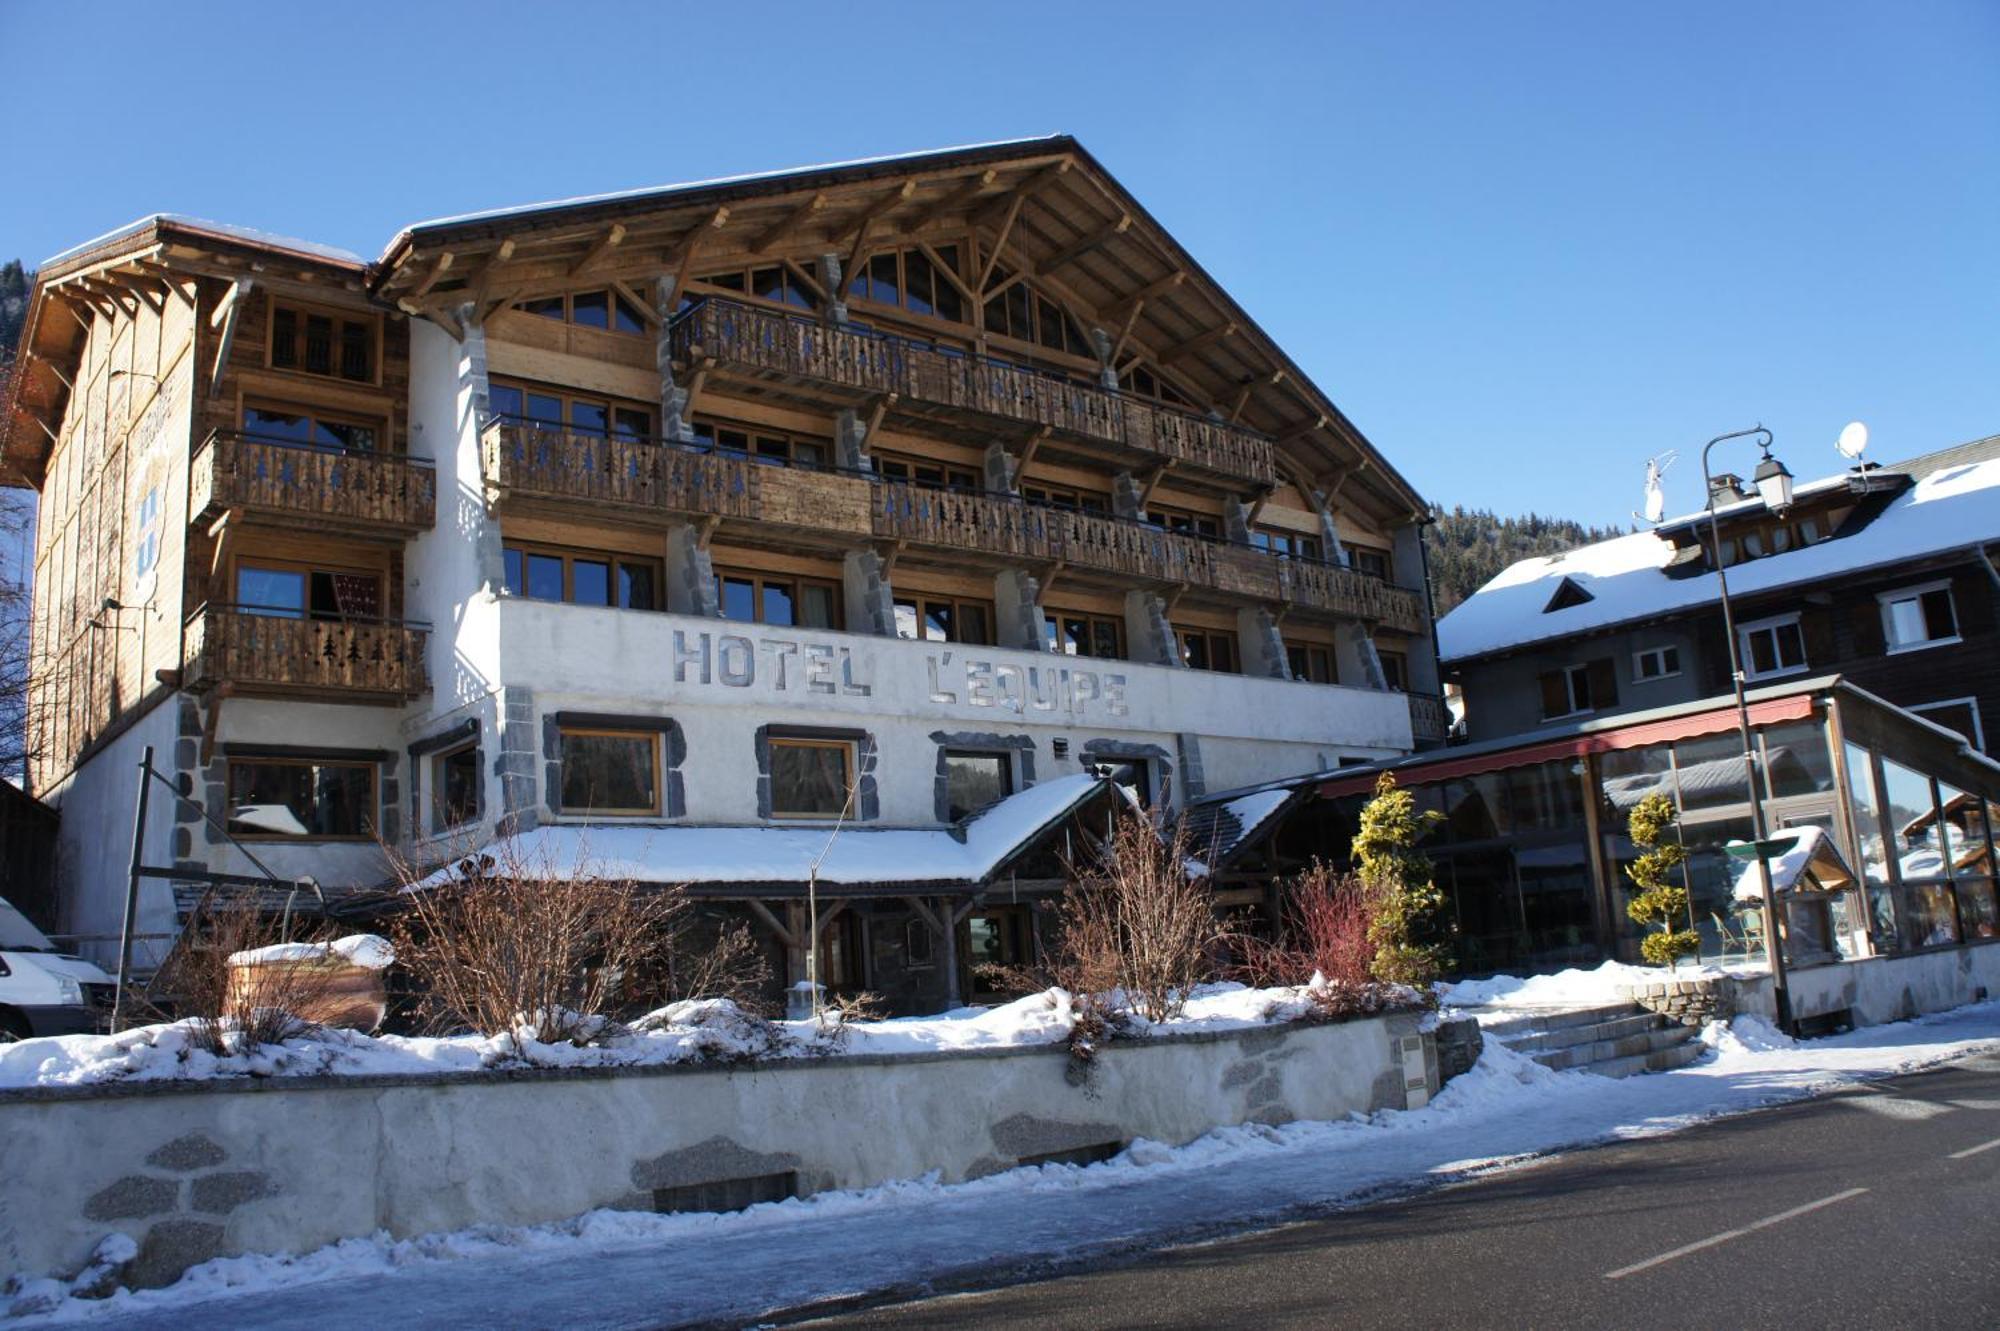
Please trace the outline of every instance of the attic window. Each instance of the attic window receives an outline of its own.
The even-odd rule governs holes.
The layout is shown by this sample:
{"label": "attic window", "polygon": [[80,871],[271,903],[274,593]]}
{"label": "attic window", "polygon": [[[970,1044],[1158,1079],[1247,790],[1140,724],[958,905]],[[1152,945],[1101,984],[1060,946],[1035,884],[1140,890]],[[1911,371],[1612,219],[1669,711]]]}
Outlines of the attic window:
{"label": "attic window", "polygon": [[1565,576],[1545,607],[1544,613],[1549,613],[1582,605],[1594,601],[1594,595],[1570,577]]}

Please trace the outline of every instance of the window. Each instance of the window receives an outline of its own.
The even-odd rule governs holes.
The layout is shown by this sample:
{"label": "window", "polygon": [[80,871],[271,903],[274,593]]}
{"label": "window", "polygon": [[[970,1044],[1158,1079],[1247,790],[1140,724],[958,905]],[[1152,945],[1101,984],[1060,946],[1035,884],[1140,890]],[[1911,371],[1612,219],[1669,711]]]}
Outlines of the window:
{"label": "window", "polygon": [[376,319],[371,315],[343,314],[294,305],[273,303],[267,363],[272,367],[366,383],[376,382]]}
{"label": "window", "polygon": [[1238,673],[1235,634],[1207,630],[1175,629],[1183,660],[1190,669],[1232,673]]}
{"label": "window", "polygon": [[508,594],[529,599],[641,610],[663,610],[664,571],[662,561],[603,552],[510,543],[504,546],[505,583]]}
{"label": "window", "polygon": [[1095,353],[1084,333],[1058,304],[1032,290],[1025,281],[1014,280],[1003,267],[995,270],[993,283],[1004,289],[987,301],[984,308],[984,327],[990,332],[1079,357],[1095,359]]}
{"label": "window", "polygon": [[1634,656],[1633,676],[1635,681],[1643,682],[1661,679],[1678,675],[1681,669],[1677,646],[1665,646],[1637,651]]}
{"label": "window", "polygon": [[1222,526],[1220,518],[1166,506],[1149,506],[1145,512],[1148,520],[1166,530],[1210,540],[1221,540]]}
{"label": "window", "polygon": [[1390,564],[1388,552],[1380,549],[1349,544],[1346,548],[1350,567],[1365,574],[1386,580],[1389,576]]}
{"label": "window", "polygon": [[1064,655],[1110,659],[1124,659],[1122,621],[1111,617],[1081,613],[1053,611],[1045,614],[1045,636],[1050,650]]}
{"label": "window", "polygon": [[875,472],[885,479],[931,488],[943,488],[966,491],[977,491],[982,488],[978,474],[972,469],[898,455],[877,453],[873,457]]}
{"label": "window", "polygon": [[1378,649],[1377,655],[1387,688],[1398,691],[1408,691],[1408,668],[1406,655],[1402,652],[1382,650]]}
{"label": "window", "polygon": [[659,814],[659,733],[605,729],[563,728],[561,732],[561,812],[600,815],[646,816]]}
{"label": "window", "polygon": [[1139,363],[1125,376],[1121,386],[1124,391],[1183,407],[1194,407],[1193,401],[1148,366]]}
{"label": "window", "polygon": [[1323,684],[1334,684],[1338,682],[1334,652],[1331,647],[1316,644],[1294,643],[1286,645],[1287,657],[1293,679]]}
{"label": "window", "polygon": [[1011,755],[1007,754],[946,750],[947,820],[955,823],[1013,794]]}
{"label": "window", "polygon": [[817,283],[806,276],[802,269],[789,262],[713,273],[694,279],[700,283],[807,310],[818,310],[822,295]]}
{"label": "window", "polygon": [[1323,547],[1320,538],[1296,532],[1269,528],[1257,528],[1251,534],[1252,546],[1278,556],[1323,561]]}
{"label": "window", "polygon": [[783,738],[769,740],[771,804],[772,817],[838,817],[846,810],[852,779],[854,747],[850,741]]}
{"label": "window", "polygon": [[1032,921],[1027,907],[1016,905],[985,906],[964,921],[960,950],[969,974],[971,995],[978,1000],[1005,996],[1006,975],[1013,973],[1032,959]]}
{"label": "window", "polygon": [[723,569],[716,574],[722,618],[739,622],[836,630],[841,627],[839,610],[840,588],[836,581]]}
{"label": "window", "polygon": [[146,491],[139,503],[136,524],[137,534],[134,573],[135,578],[143,579],[156,567],[160,555],[162,502],[160,487],[154,486]]}
{"label": "window", "polygon": [[429,760],[431,831],[436,834],[473,821],[479,816],[479,749],[474,741],[433,754]]}
{"label": "window", "polygon": [[1798,614],[1793,614],[1740,625],[1738,630],[1739,644],[1746,676],[1752,678],[1796,672],[1804,669],[1807,664]]}
{"label": "window", "polygon": [[1894,653],[1961,641],[1949,582],[1939,582],[1883,594],[1878,597],[1888,650]]}
{"label": "window", "polygon": [[915,595],[896,598],[894,605],[897,634],[899,638],[993,646],[994,610],[990,601],[961,598]]}
{"label": "window", "polygon": [[1153,764],[1150,758],[1133,758],[1101,759],[1094,764],[1098,772],[1115,785],[1125,790],[1140,807],[1150,808],[1154,798]]}
{"label": "window", "polygon": [[1589,662],[1542,673],[1539,677],[1542,697],[1542,719],[1547,720],[1588,713],[1615,706],[1617,701],[1615,676],[1610,658],[1601,658]]}
{"label": "window", "polygon": [[335,570],[299,564],[260,560],[237,563],[235,601],[237,608],[256,614],[287,618],[308,618],[320,620],[380,618],[382,612],[380,575],[373,572]]}
{"label": "window", "polygon": [[532,299],[519,303],[514,307],[523,312],[556,321],[621,333],[638,334],[646,331],[646,319],[641,307],[618,290],[594,290]]}
{"label": "window", "polygon": [[921,247],[874,254],[858,266],[849,285],[850,297],[891,305],[899,305],[917,314],[934,316],[955,322],[966,322],[966,301],[959,287],[947,274],[956,274],[959,268],[958,246],[942,245],[932,251],[943,266],[942,270]]}
{"label": "window", "polygon": [[319,761],[308,759],[231,760],[228,765],[229,791],[228,832],[238,837],[284,837],[365,840],[372,835],[375,794],[375,764],[361,761]]}
{"label": "window", "polygon": [[377,451],[381,423],[330,415],[313,408],[293,408],[247,402],[243,410],[241,427],[244,434],[259,439],[306,447],[332,450],[349,453],[372,453]]}
{"label": "window", "polygon": [[653,413],[649,408],[635,403],[571,393],[565,390],[495,379],[489,387],[489,410],[495,419],[509,420],[542,430],[598,437],[613,436],[624,439],[650,439],[653,435]]}
{"label": "window", "polygon": [[821,469],[829,468],[832,451],[828,441],[760,427],[734,425],[699,419],[690,427],[694,438],[709,451],[740,457],[768,465]]}
{"label": "window", "polygon": [[1030,502],[1047,506],[1102,515],[1110,512],[1110,500],[1107,494],[1063,486],[1036,484],[1024,484],[1021,488],[1023,497]]}

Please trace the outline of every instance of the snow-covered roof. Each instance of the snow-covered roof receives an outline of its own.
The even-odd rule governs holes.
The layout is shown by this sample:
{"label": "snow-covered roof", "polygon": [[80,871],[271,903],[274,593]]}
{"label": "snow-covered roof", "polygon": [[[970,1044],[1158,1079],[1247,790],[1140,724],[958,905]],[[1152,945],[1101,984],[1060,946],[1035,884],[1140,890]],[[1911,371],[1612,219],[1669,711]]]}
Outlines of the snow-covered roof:
{"label": "snow-covered roof", "polygon": [[586,206],[649,199],[669,200],[675,195],[728,186],[771,182],[830,171],[869,167],[971,152],[1026,147],[1065,137],[1057,134],[963,145],[725,176],[716,178],[573,197],[472,212],[421,221],[405,227],[390,247],[391,251],[403,237],[420,230],[517,218],[538,213]]}
{"label": "snow-covered roof", "polygon": [[[1709,576],[1671,577],[1664,571],[1676,547],[1650,530],[1593,544],[1560,555],[1536,557],[1512,564],[1438,622],[1437,633],[1441,660],[1461,661],[1531,644],[1648,619],[1714,602],[1717,582]],[[1857,531],[1779,554],[1739,563],[1728,569],[1732,597],[1770,591],[2000,540],[2000,457],[1930,470]],[[1545,611],[1564,578],[1589,594],[1589,599]],[[1839,477],[1799,489],[1805,495],[1841,483]]]}
{"label": "snow-covered roof", "polygon": [[[993,805],[964,823],[962,837],[947,829],[884,829],[849,823],[835,833],[831,827],[699,827],[548,824],[484,848],[504,866],[557,878],[581,872],[602,879],[675,884],[804,883],[818,860],[817,882],[830,885],[898,883],[980,883],[1018,850],[1108,784],[1101,778],[1081,773],[1039,783]],[[424,886],[447,881],[453,874],[446,868],[424,880]]]}
{"label": "snow-covered roof", "polygon": [[364,267],[368,261],[360,254],[329,245],[241,226],[179,214],[162,212],[150,214],[45,259],[39,267],[49,269],[162,223],[185,230],[205,233],[224,239],[356,267]]}
{"label": "snow-covered roof", "polygon": [[[1792,844],[1769,857],[1772,888],[1775,893],[1783,893],[1810,886],[1833,890],[1846,887],[1854,880],[1831,840],[1821,827],[1808,825],[1776,832],[1773,840],[1792,838]],[[1745,861],[1737,868],[1732,897],[1735,901],[1762,901],[1758,862],[1754,858]],[[1813,880],[1801,882],[1809,867],[1813,872]]]}

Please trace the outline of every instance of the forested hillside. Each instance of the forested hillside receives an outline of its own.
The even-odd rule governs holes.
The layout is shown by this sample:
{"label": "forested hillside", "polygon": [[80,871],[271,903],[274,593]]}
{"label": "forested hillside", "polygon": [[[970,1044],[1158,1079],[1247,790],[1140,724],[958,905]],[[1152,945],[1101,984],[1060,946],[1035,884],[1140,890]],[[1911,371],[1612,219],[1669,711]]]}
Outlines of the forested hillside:
{"label": "forested hillside", "polygon": [[26,272],[18,259],[0,266],[0,372],[11,362],[25,315],[33,275]]}
{"label": "forested hillside", "polygon": [[1503,518],[1488,510],[1457,507],[1440,512],[1437,523],[1426,530],[1430,571],[1434,585],[1437,613],[1440,618],[1507,566],[1524,558],[1556,553],[1624,534],[1620,529],[1591,527],[1577,522],[1535,514]]}

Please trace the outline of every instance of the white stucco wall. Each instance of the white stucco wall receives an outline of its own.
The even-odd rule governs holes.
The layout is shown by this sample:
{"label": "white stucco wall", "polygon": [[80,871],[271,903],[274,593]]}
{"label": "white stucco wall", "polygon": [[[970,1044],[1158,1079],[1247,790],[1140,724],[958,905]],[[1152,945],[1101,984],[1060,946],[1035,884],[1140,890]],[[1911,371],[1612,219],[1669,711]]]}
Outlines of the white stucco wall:
{"label": "white stucco wall", "polygon": [[50,1092],[0,1092],[0,1274],[74,1271],[107,1232],[125,1232],[142,1240],[141,1267],[163,1277],[208,1254],[305,1250],[383,1229],[399,1238],[480,1224],[521,1225],[559,1220],[598,1207],[652,1209],[653,1189],[789,1171],[801,1195],[938,1173],[951,1182],[1007,1169],[1025,1157],[1144,1138],[1179,1145],[1224,1124],[1321,1120],[1421,1104],[1436,1090],[1435,1060],[1413,1014],[1324,1026],[1298,1026],[1104,1045],[1085,1085],[1070,1080],[1060,1046],[908,1058],[852,1057],[608,1073],[534,1072],[346,1081],[124,1085]]}
{"label": "white stucco wall", "polygon": [[[1787,976],[1794,1016],[1804,1019],[1847,1010],[1856,1026],[1883,1024],[1954,1008],[2000,994],[2000,942],[1987,942],[1903,956],[1869,958],[1792,970]],[[1768,975],[1738,981],[1738,1010],[1774,1017],[1775,1007]]]}

